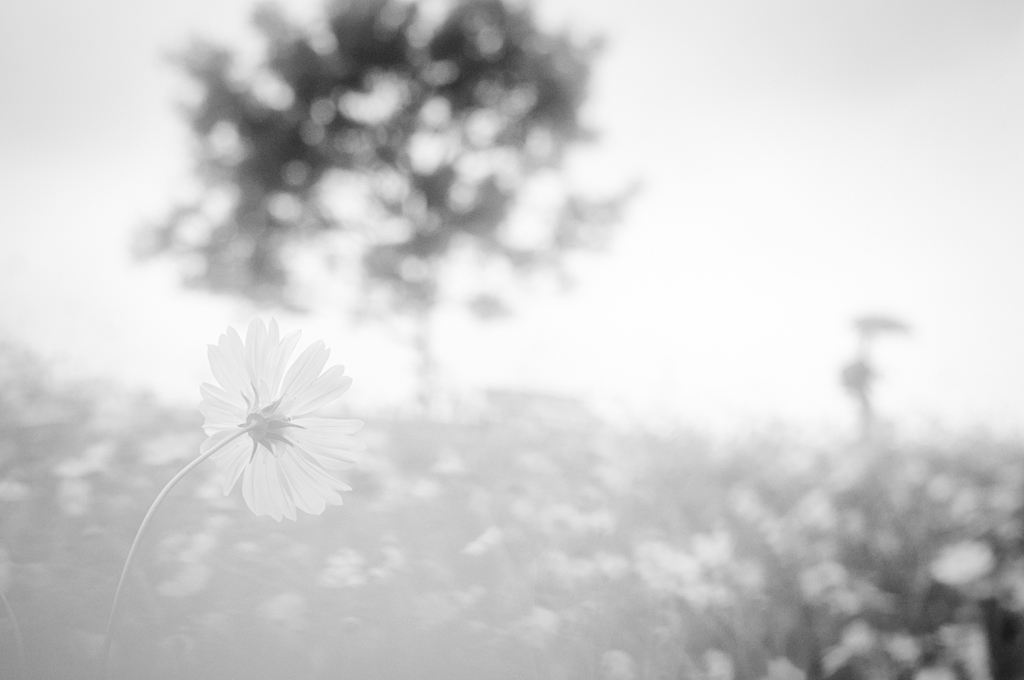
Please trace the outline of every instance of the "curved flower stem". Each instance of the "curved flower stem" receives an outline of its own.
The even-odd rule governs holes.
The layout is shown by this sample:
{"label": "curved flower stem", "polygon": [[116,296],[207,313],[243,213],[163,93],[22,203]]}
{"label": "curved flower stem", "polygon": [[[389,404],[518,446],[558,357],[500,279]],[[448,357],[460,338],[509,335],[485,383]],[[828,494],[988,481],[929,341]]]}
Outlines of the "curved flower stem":
{"label": "curved flower stem", "polygon": [[27,664],[23,641],[19,625],[12,608],[1,590],[0,591],[0,599],[7,616],[10,620],[12,625],[19,660],[20,672],[19,674],[22,679],[27,678]]}
{"label": "curved flower stem", "polygon": [[142,521],[128,553],[115,593],[101,652],[101,668],[103,673],[109,673],[108,663],[112,637],[124,584],[141,539],[155,512],[163,500],[174,486],[186,475],[212,455],[234,440],[250,431],[253,427],[247,427],[237,431],[218,445],[203,453],[187,465],[171,479],[155,499]]}

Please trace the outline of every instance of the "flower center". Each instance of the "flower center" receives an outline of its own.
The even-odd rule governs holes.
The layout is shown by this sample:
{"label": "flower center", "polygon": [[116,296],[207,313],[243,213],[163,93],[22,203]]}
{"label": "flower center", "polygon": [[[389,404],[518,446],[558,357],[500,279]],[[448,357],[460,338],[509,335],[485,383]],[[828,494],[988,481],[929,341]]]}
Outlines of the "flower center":
{"label": "flower center", "polygon": [[259,445],[263,445],[266,449],[279,456],[270,443],[275,441],[288,445],[295,444],[282,434],[282,430],[289,427],[304,429],[301,425],[290,422],[290,417],[274,413],[284,398],[284,394],[274,402],[260,409],[258,391],[254,387],[255,401],[251,403],[247,397],[242,395],[247,405],[248,414],[246,420],[238,426],[249,429],[248,434],[253,442],[253,448],[250,460],[254,457]]}

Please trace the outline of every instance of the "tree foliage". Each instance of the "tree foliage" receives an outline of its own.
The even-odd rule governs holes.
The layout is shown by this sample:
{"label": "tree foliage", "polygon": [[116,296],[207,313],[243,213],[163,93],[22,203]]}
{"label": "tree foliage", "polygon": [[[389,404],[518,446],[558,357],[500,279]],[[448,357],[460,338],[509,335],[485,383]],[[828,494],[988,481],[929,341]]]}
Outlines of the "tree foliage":
{"label": "tree foliage", "polygon": [[[256,11],[255,23],[265,40],[264,63],[247,72],[230,50],[197,41],[179,60],[202,94],[187,113],[197,141],[198,168],[204,189],[196,199],[178,206],[163,224],[148,231],[148,253],[175,253],[189,264],[188,283],[207,289],[302,307],[289,290],[296,271],[288,258],[296,244],[318,245],[313,249],[358,267],[370,289],[387,291],[397,309],[429,309],[437,302],[439,279],[447,259],[464,250],[475,254],[477,263],[501,263],[514,273],[559,268],[567,251],[600,245],[624,198],[594,200],[562,189],[544,215],[533,220],[530,231],[543,235],[528,242],[516,234],[517,213],[530,186],[557,181],[568,149],[593,137],[579,119],[597,43],[581,45],[564,35],[542,31],[528,8],[513,7],[498,0],[462,0],[434,13],[428,7],[394,0],[361,0],[330,5],[324,26],[300,28],[269,6]],[[488,297],[473,300],[473,308],[483,313],[500,308],[500,301]]]}

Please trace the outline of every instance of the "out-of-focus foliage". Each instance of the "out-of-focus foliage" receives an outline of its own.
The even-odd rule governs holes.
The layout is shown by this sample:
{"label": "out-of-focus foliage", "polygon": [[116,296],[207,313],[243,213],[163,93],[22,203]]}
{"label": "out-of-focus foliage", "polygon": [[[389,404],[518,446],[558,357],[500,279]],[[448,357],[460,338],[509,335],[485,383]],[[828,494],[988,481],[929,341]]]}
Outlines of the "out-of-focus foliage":
{"label": "out-of-focus foliage", "polygon": [[[231,51],[199,41],[181,56],[181,64],[200,89],[199,101],[189,110],[205,192],[196,200],[182,205],[150,235],[149,252],[174,252],[186,262],[192,284],[255,299],[304,306],[288,289],[297,265],[289,258],[303,241],[339,267],[360,267],[372,289],[388,291],[397,308],[427,309],[436,302],[440,272],[449,259],[467,250],[483,263],[501,263],[519,272],[558,267],[565,251],[602,245],[608,227],[615,222],[623,199],[593,200],[566,190],[558,172],[568,149],[594,136],[579,121],[596,44],[583,45],[538,27],[529,8],[496,0],[467,0],[429,5],[393,0],[359,0],[330,4],[321,25],[309,29],[291,24],[276,10],[265,6],[254,19],[265,40],[264,63],[247,71]],[[503,308],[496,290],[482,289],[469,305],[484,316]],[[522,200],[530,196],[546,205],[540,216],[525,210]]]}
{"label": "out-of-focus foliage", "polygon": [[[689,436],[616,431],[580,411],[507,409],[460,424],[371,419],[362,436],[370,448],[350,476],[345,505],[292,523],[253,517],[236,496],[223,498],[214,466],[205,466],[175,489],[158,516],[128,586],[114,653],[124,677],[139,678],[583,678],[708,678],[745,680],[817,678],[986,678],[982,599],[997,596],[1007,611],[1024,603],[1021,531],[1023,446],[982,437],[872,446],[803,443],[796,437],[768,433],[726,443]],[[55,388],[31,363],[6,354],[0,368],[0,585],[21,620],[33,677],[77,678],[98,646],[120,567],[141,517],[161,486],[196,453],[201,436],[197,414],[176,412],[104,387]],[[0,676],[13,678],[10,630],[0,618]]]}

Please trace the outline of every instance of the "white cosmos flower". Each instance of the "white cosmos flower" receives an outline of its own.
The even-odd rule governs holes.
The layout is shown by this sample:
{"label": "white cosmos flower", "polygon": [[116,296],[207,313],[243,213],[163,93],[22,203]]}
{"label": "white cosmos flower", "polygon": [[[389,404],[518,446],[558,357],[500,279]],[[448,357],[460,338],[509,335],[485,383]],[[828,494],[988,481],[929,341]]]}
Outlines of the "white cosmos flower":
{"label": "white cosmos flower", "polygon": [[200,450],[205,453],[245,427],[251,428],[245,436],[237,437],[212,457],[225,476],[223,488],[227,496],[241,477],[244,501],[256,515],[268,515],[279,521],[284,517],[296,520],[296,508],[312,514],[322,514],[327,504],[341,505],[340,491],[351,489],[330,473],[353,465],[352,452],[366,448],[351,435],[362,426],[361,421],[313,417],[312,412],[342,395],[352,382],[339,365],[322,372],[330,353],[321,340],[311,345],[288,367],[288,363],[299,339],[299,330],[280,339],[277,323],[272,319],[268,327],[256,318],[249,325],[244,344],[233,327],[220,337],[219,344],[208,346],[211,369],[219,386],[203,383],[200,410],[205,417],[204,430],[208,436]]}

